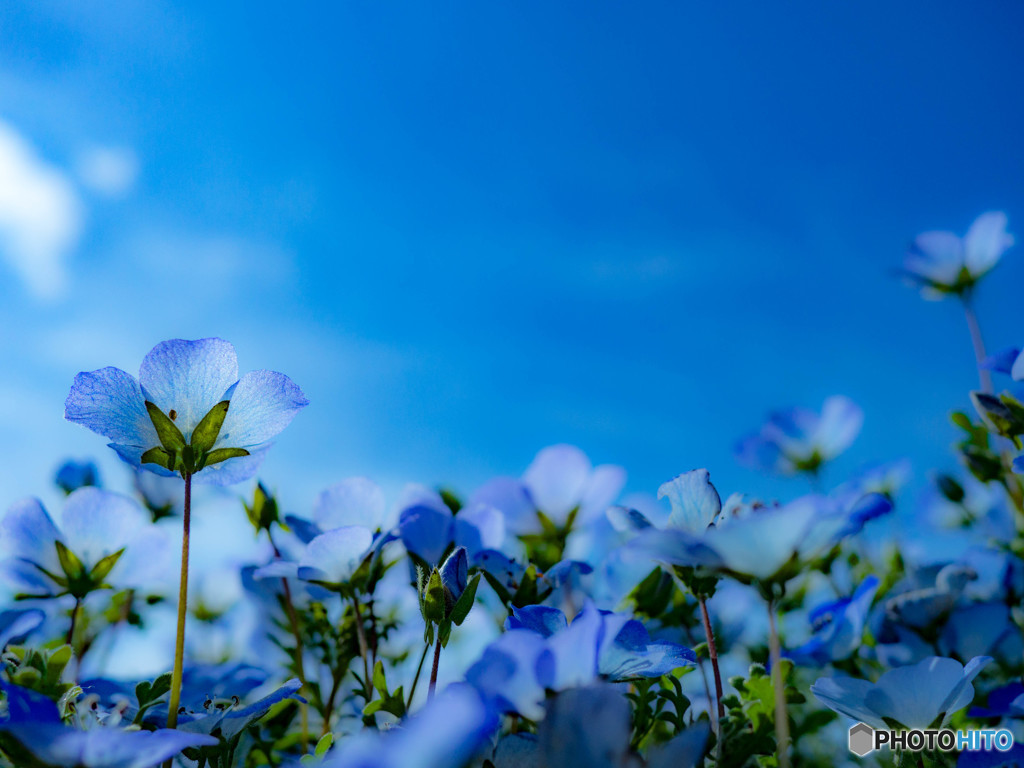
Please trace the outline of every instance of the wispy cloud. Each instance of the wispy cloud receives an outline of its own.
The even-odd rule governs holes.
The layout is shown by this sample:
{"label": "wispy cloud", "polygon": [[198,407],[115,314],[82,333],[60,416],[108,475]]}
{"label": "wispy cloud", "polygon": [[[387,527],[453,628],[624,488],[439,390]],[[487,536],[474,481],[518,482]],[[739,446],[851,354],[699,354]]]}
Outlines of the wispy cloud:
{"label": "wispy cloud", "polygon": [[65,290],[67,280],[65,266],[66,259],[77,244],[82,229],[83,207],[72,183],[64,173],[40,158],[26,139],[7,123],[0,121],[0,255],[33,295],[45,299],[58,298]]}

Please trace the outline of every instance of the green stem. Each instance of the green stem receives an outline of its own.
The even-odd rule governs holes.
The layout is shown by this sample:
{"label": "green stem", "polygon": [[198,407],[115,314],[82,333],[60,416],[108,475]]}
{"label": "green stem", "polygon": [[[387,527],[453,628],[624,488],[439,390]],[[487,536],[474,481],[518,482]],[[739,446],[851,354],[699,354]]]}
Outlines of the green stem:
{"label": "green stem", "polygon": [[775,603],[769,600],[768,605],[770,636],[770,654],[775,703],[775,722],[778,763],[779,768],[789,768],[789,728],[787,707],[785,699],[784,681],[781,672],[781,651],[777,628]]}
{"label": "green stem", "polygon": [[962,302],[978,367],[979,378],[982,392],[991,393],[993,389],[991,375],[987,369],[980,368],[987,356],[979,322],[973,306],[972,297],[965,293],[962,297]]}
{"label": "green stem", "polygon": [[[723,687],[719,665],[717,648],[705,599],[700,598],[699,603],[701,611],[703,625],[708,645],[708,651],[714,675],[717,705],[718,724],[725,718],[725,711],[723,699]],[[718,737],[721,742],[720,731]]]}
{"label": "green stem", "polygon": [[65,640],[65,644],[70,645],[74,652],[74,644],[73,644],[76,628],[77,621],[81,608],[81,599],[76,597],[75,603],[70,616],[70,625]]}
{"label": "green stem", "polygon": [[[191,474],[185,473],[183,477],[185,484],[183,512],[183,530],[181,568],[179,590],[174,668],[173,668],[168,711],[167,728],[176,728],[183,672],[185,631],[187,611],[188,572],[190,529],[191,487]],[[172,760],[164,762],[164,768],[171,768]]]}
{"label": "green stem", "polygon": [[427,654],[430,649],[430,644],[425,644],[424,649],[419,662],[417,668],[411,687],[406,707],[407,711],[411,707],[416,689]]}
{"label": "green stem", "polygon": [[353,594],[353,604],[355,619],[356,630],[360,653],[362,658],[364,674],[364,695],[365,703],[369,703],[372,697],[373,688],[370,676],[368,656],[369,657],[368,645],[363,624],[363,620],[358,598]]}
{"label": "green stem", "polygon": [[[304,647],[299,620],[295,608],[289,583],[287,578],[281,578],[284,596],[284,608],[289,621],[296,644],[294,658],[296,666],[296,673],[301,685],[299,693],[306,693],[307,684],[304,672]],[[309,729],[308,724],[308,703],[300,704],[301,719],[301,747],[304,755],[308,750]],[[281,559],[281,553],[275,544],[268,528],[268,537],[276,557]]]}
{"label": "green stem", "polygon": [[439,631],[435,648],[427,698],[428,702],[432,699],[435,691],[438,673],[440,655],[442,645]]}

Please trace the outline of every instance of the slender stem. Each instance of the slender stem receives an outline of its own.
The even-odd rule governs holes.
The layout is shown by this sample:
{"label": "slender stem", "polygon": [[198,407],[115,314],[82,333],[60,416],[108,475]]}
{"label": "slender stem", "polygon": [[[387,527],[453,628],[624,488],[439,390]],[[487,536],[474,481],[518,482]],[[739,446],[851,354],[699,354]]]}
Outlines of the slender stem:
{"label": "slender stem", "polygon": [[984,343],[979,323],[974,309],[972,300],[969,294],[965,294],[962,298],[962,302],[978,367],[979,378],[982,391],[990,394],[993,390],[990,372],[986,369],[981,368],[981,364],[987,357]]}
{"label": "slender stem", "polygon": [[76,597],[74,606],[71,613],[69,627],[64,644],[70,645],[74,649],[73,643],[75,634],[77,621],[81,608],[81,599]]}
{"label": "slender stem", "polygon": [[[300,693],[306,693],[307,684],[304,672],[304,648],[299,620],[295,608],[290,586],[287,578],[281,578],[284,596],[284,608],[289,621],[296,644],[294,658],[296,666],[296,673],[301,684]],[[308,703],[304,703],[300,705],[301,719],[301,746],[303,754],[308,751],[308,739],[309,735],[308,722]],[[281,554],[272,537],[268,527],[268,537],[276,557],[280,558]]]}
{"label": "slender stem", "polygon": [[368,645],[363,624],[363,620],[358,598],[353,594],[353,604],[357,637],[363,664],[364,676],[364,686],[365,702],[368,703],[372,697],[372,693],[373,689],[369,671],[368,650]]}
{"label": "slender stem", "polygon": [[725,716],[723,697],[723,688],[719,665],[717,648],[705,599],[700,597],[699,601],[704,629],[708,646],[709,657],[713,669],[717,702],[717,710],[719,723]]}
{"label": "slender stem", "polygon": [[775,722],[777,745],[778,764],[779,768],[789,768],[789,729],[787,708],[785,698],[784,683],[781,672],[781,651],[777,628],[775,604],[770,600],[768,606],[770,634],[770,654],[772,673],[772,679],[775,697]]}
{"label": "slender stem", "polygon": [[441,649],[441,645],[440,632],[436,642],[435,648],[431,673],[429,684],[427,700],[430,701],[435,693]]}
{"label": "slender stem", "polygon": [[337,695],[340,684],[345,671],[340,674],[335,670],[332,674],[332,685],[325,707],[323,714],[323,722],[321,734],[321,738],[330,731],[330,722],[333,711],[335,699]]}
{"label": "slender stem", "polygon": [[[174,665],[171,684],[167,724],[168,729],[176,727],[180,699],[183,670],[184,648],[187,607],[191,493],[191,475],[186,473],[184,477],[185,486],[183,512],[183,531],[181,567],[177,619],[177,628]],[[170,768],[172,761],[168,760],[165,764],[165,768]]]}
{"label": "slender stem", "polygon": [[[712,697],[707,671],[705,665],[699,663],[698,668],[701,675],[709,710],[709,718],[714,714],[711,709]],[[684,625],[683,630],[687,646],[692,648],[697,644],[693,634],[688,626]]]}
{"label": "slender stem", "polygon": [[427,654],[430,649],[430,644],[425,644],[424,649],[417,667],[416,672],[411,687],[406,706],[407,711],[411,706],[416,689]]}

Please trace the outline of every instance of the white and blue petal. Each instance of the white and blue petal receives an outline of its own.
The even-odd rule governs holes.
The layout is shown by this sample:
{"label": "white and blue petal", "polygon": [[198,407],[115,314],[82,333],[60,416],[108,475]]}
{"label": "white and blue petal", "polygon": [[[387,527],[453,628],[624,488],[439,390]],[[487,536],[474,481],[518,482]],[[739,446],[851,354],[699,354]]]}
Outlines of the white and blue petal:
{"label": "white and blue petal", "polygon": [[225,399],[229,390],[238,380],[237,358],[233,346],[228,342],[215,337],[197,340],[172,339],[157,344],[145,357],[140,368],[139,383],[146,398],[168,415],[174,410],[174,421],[187,440],[198,423],[217,403]]}
{"label": "white and blue petal", "polygon": [[139,383],[129,373],[114,367],[108,367],[94,371],[78,373],[65,403],[65,419],[80,424],[120,445],[139,447],[139,453],[159,444],[158,436],[144,405],[144,398]]}
{"label": "white and blue petal", "polygon": [[523,480],[537,508],[557,524],[564,524],[570,512],[578,507],[589,482],[592,468],[590,461],[580,449],[570,445],[560,444],[542,449],[524,473]]}
{"label": "white and blue petal", "polygon": [[344,526],[359,525],[373,531],[384,526],[385,500],[383,492],[377,484],[364,477],[352,477],[344,480],[332,486],[320,494],[314,507],[313,520],[323,531]]}
{"label": "white and blue petal", "polygon": [[992,269],[998,262],[1005,251],[1013,245],[1015,239],[1006,231],[1007,223],[1007,215],[1000,211],[991,211],[980,215],[972,224],[963,240],[964,256],[964,264],[973,277],[979,277]]}
{"label": "white and blue petal", "polygon": [[668,498],[672,509],[667,523],[667,527],[699,535],[713,522],[720,512],[722,507],[720,496],[710,481],[708,470],[698,469],[680,475],[661,485],[658,491],[658,499]]}
{"label": "white and blue petal", "polygon": [[298,386],[286,375],[272,371],[260,370],[245,374],[238,382],[230,396],[230,405],[214,448],[237,447],[251,449],[272,439],[285,429],[299,411],[307,405],[308,401]]}
{"label": "white and blue petal", "polygon": [[331,584],[336,584],[348,581],[358,568],[370,550],[373,543],[373,534],[367,529],[360,526],[347,526],[323,533],[308,544],[299,562],[298,575],[300,579],[312,581],[321,581]]}
{"label": "white and blue petal", "polygon": [[37,499],[30,498],[14,503],[0,519],[0,552],[6,558],[14,558],[23,562],[39,565],[51,573],[59,573],[60,567],[55,542],[62,539],[61,534],[45,509]]}
{"label": "white and blue petal", "polygon": [[89,569],[103,558],[125,547],[149,522],[149,517],[132,498],[93,487],[84,487],[69,495],[61,513],[61,527],[64,542],[81,560]]}

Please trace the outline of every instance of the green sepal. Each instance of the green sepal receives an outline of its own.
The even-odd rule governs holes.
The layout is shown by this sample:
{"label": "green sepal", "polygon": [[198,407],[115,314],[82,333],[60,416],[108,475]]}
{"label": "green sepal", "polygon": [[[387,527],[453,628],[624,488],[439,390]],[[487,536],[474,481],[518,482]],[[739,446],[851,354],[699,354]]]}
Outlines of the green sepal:
{"label": "green sepal", "polygon": [[446,648],[451,635],[453,626],[450,618],[439,623],[438,628],[438,639],[441,644],[442,648]]}
{"label": "green sepal", "polygon": [[147,400],[145,406],[162,445],[169,452],[176,452],[186,445],[186,441],[182,432],[167,415],[162,412],[155,404]]}
{"label": "green sepal", "polygon": [[202,419],[192,432],[190,443],[193,447],[203,453],[209,452],[213,447],[218,437],[229,408],[230,401],[224,400],[215,405]]}
{"label": "green sepal", "polygon": [[67,577],[69,582],[80,580],[85,574],[85,569],[84,565],[78,557],[60,541],[56,539],[55,543],[59,561],[62,568]]}
{"label": "green sepal", "polygon": [[116,552],[106,556],[95,564],[89,574],[90,580],[97,584],[103,583],[103,581],[117,563],[124,551],[124,547]]}
{"label": "green sepal", "polygon": [[201,459],[199,469],[228,460],[228,459],[249,456],[251,452],[242,448],[221,448],[212,451],[204,455],[205,460]]}
{"label": "green sepal", "polygon": [[445,589],[438,570],[434,569],[431,573],[424,594],[423,610],[424,618],[427,622],[439,622],[444,619],[446,611],[446,600]]}
{"label": "green sepal", "polygon": [[477,589],[480,579],[480,573],[477,573],[471,578],[462,594],[453,606],[450,616],[451,621],[457,626],[462,624],[473,606]]}
{"label": "green sepal", "polygon": [[262,482],[258,482],[255,492],[252,505],[242,502],[249,520],[257,531],[269,530],[274,523],[281,525],[278,502],[274,496],[268,492]]}
{"label": "green sepal", "polygon": [[152,463],[172,471],[174,470],[175,457],[175,453],[169,452],[161,447],[154,447],[144,452],[139,462],[143,464]]}

